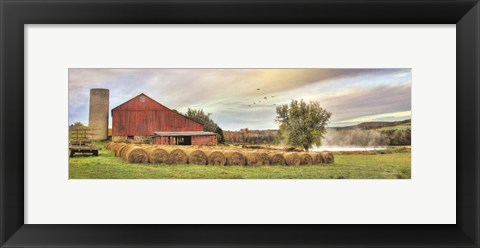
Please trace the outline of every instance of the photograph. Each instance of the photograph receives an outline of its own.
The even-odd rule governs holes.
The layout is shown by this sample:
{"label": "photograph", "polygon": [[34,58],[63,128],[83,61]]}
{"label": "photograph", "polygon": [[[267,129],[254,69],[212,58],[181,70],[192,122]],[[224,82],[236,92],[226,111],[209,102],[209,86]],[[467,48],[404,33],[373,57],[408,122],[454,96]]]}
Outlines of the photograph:
{"label": "photograph", "polygon": [[69,179],[411,179],[411,110],[412,68],[68,68],[68,153]]}

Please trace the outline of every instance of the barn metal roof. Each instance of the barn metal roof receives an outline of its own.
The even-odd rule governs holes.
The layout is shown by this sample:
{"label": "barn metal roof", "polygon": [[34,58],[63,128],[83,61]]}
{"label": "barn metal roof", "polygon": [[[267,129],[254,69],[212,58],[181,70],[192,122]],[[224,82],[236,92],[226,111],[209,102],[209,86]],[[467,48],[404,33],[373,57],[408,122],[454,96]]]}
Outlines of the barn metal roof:
{"label": "barn metal roof", "polygon": [[187,131],[185,132],[154,132],[154,135],[157,136],[202,136],[215,135],[217,134],[212,132],[196,131]]}

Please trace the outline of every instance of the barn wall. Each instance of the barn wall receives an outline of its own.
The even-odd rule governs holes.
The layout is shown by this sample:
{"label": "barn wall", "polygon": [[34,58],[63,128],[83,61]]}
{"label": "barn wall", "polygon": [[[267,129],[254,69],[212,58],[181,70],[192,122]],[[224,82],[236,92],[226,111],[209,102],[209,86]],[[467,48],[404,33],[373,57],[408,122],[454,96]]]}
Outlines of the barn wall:
{"label": "barn wall", "polygon": [[112,141],[115,142],[123,142],[127,141],[127,136],[112,136]]}
{"label": "barn wall", "polygon": [[192,145],[216,145],[217,143],[216,135],[207,135],[203,136],[192,136]]}
{"label": "barn wall", "polygon": [[154,143],[160,145],[173,145],[173,140],[174,139],[170,138],[170,143],[169,141],[169,137],[154,137]]}
{"label": "barn wall", "polygon": [[151,135],[155,132],[188,131],[203,131],[203,125],[192,120],[176,112],[169,109],[153,100],[148,97],[144,96],[143,101],[140,100],[142,95],[132,99],[112,110],[112,136],[144,136]]}
{"label": "barn wall", "polygon": [[115,108],[114,110],[122,111],[125,110],[171,110],[166,107],[160,104],[154,100],[145,95],[140,95],[136,97],[135,97]]}
{"label": "barn wall", "polygon": [[[215,145],[217,144],[217,140],[216,135],[203,135],[201,136],[192,136],[192,145]],[[164,137],[156,136],[158,137],[154,137],[154,143],[160,145],[174,145],[173,141],[173,137],[170,137],[170,143],[169,141],[169,137]]]}
{"label": "barn wall", "polygon": [[203,127],[202,125],[187,118],[172,111],[137,111],[134,110],[130,111],[112,111],[112,131],[114,136],[118,136],[123,135],[128,136],[137,135],[142,136],[147,135],[151,135],[155,132],[187,131],[203,131]]}
{"label": "barn wall", "polygon": [[122,142],[138,144],[149,144],[153,143],[153,139],[152,136],[134,136],[129,138],[128,136],[112,136],[112,141],[115,142]]}

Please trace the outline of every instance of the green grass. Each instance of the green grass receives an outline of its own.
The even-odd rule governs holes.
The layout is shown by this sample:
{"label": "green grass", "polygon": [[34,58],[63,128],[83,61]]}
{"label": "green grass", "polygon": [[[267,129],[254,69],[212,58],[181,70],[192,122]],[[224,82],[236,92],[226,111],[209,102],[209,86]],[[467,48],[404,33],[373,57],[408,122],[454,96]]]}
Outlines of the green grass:
{"label": "green grass", "polygon": [[335,163],[326,165],[298,166],[263,166],[259,167],[245,166],[221,166],[179,165],[146,165],[125,163],[121,158],[116,157],[109,151],[104,149],[102,144],[96,143],[102,147],[99,157],[77,157],[69,159],[69,179],[192,179],[338,179],[389,179],[407,179],[411,178],[411,156],[409,152],[385,154],[365,155],[335,155]]}
{"label": "green grass", "polygon": [[379,128],[378,130],[386,130],[384,131],[393,130],[400,130],[411,129],[411,125],[399,125],[395,126],[391,126]]}

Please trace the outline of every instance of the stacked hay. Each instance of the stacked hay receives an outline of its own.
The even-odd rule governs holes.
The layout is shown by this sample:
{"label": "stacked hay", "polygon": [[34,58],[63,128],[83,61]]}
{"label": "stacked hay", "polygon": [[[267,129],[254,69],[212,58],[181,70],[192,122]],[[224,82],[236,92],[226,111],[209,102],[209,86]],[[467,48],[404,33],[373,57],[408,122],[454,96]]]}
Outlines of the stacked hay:
{"label": "stacked hay", "polygon": [[118,153],[119,155],[117,156],[124,158],[125,155],[128,149],[129,148],[134,146],[135,145],[129,144],[120,148]]}
{"label": "stacked hay", "polygon": [[285,165],[286,163],[285,158],[282,153],[270,153],[269,156],[269,161],[270,165]]}
{"label": "stacked hay", "polygon": [[117,143],[114,143],[110,145],[108,149],[113,152],[114,152],[115,146],[116,148]]}
{"label": "stacked hay", "polygon": [[313,152],[315,153],[310,153],[311,157],[312,155],[313,160],[313,164],[323,164],[324,162],[324,160],[322,154],[319,152]]}
{"label": "stacked hay", "polygon": [[224,153],[226,160],[226,165],[245,165],[245,157],[241,152],[229,150],[227,151],[224,152]]}
{"label": "stacked hay", "polygon": [[111,146],[116,143],[112,142],[108,142],[105,147],[107,150],[111,150]]}
{"label": "stacked hay", "polygon": [[334,163],[334,157],[332,153],[330,152],[323,152],[321,153],[323,158],[324,163]]}
{"label": "stacked hay", "polygon": [[246,163],[247,165],[254,166],[269,165],[270,163],[268,154],[264,152],[247,152],[246,154],[245,152]]}
{"label": "stacked hay", "polygon": [[126,148],[124,152],[122,152],[122,157],[126,162],[131,163],[148,163],[149,160],[148,155],[144,148],[137,146],[136,146],[131,145]]}
{"label": "stacked hay", "polygon": [[188,163],[190,164],[203,165],[207,165],[208,160],[207,156],[205,152],[199,149],[184,149],[184,150],[188,157]]}
{"label": "stacked hay", "polygon": [[168,152],[169,156],[168,164],[187,164],[188,162],[188,157],[186,153],[181,149],[178,148],[164,147],[167,152]]}
{"label": "stacked hay", "polygon": [[301,153],[299,154],[301,161],[301,165],[312,165],[313,163],[313,157],[308,153]]}
{"label": "stacked hay", "polygon": [[118,143],[113,143],[115,144],[111,144],[109,147],[109,151],[110,149],[114,154],[115,152],[116,147],[120,144]]}
{"label": "stacked hay", "polygon": [[145,151],[147,152],[148,158],[149,163],[156,164],[167,164],[169,161],[169,155],[167,151],[161,147],[149,146],[150,147],[145,147]]}
{"label": "stacked hay", "polygon": [[211,165],[222,165],[222,166],[226,164],[226,158],[224,154],[220,151],[214,150],[209,150],[211,151],[206,151],[206,152],[208,159],[208,164]]}
{"label": "stacked hay", "polygon": [[134,145],[138,146],[145,148],[152,147],[152,145],[150,144],[145,144],[141,143],[143,144],[136,144]]}
{"label": "stacked hay", "polygon": [[284,155],[286,162],[287,165],[300,165],[301,163],[301,159],[297,152],[291,152],[289,153],[285,153]]}
{"label": "stacked hay", "polygon": [[328,152],[290,152],[286,153],[278,150],[266,149],[237,149],[230,147],[216,146],[191,146],[187,147],[175,146],[164,146],[145,144],[131,144],[108,142],[105,147],[113,152],[116,156],[124,158],[127,162],[134,163],[145,163],[145,153],[146,155],[146,161],[153,164],[177,164],[218,165],[251,165],[255,166],[268,165],[307,165],[329,163],[334,163],[334,157],[332,153]]}
{"label": "stacked hay", "polygon": [[125,148],[125,147],[129,145],[126,144],[124,143],[120,143],[116,145],[113,150],[115,152],[115,156],[117,157],[121,156],[120,155],[121,150]]}

